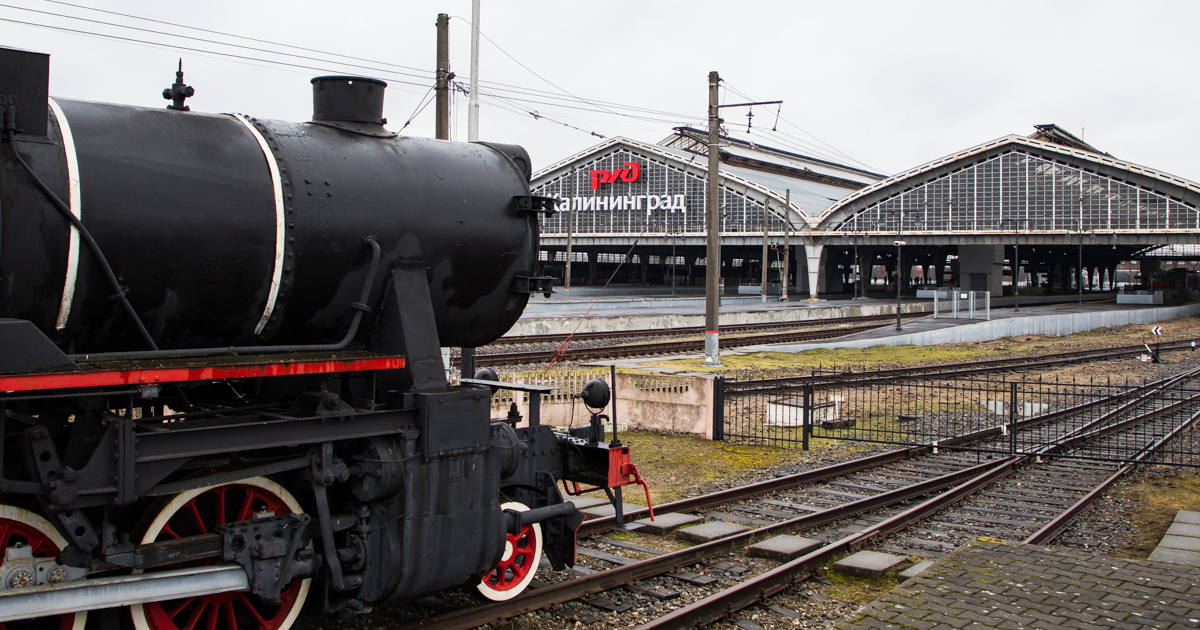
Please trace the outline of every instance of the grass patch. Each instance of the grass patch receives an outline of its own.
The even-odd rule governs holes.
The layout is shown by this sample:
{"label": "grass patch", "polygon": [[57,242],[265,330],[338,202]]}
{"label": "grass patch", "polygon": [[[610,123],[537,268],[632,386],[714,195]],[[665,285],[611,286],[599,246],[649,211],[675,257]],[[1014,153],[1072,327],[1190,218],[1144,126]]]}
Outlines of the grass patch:
{"label": "grass patch", "polygon": [[867,348],[841,348],[808,350],[800,353],[765,352],[742,355],[726,355],[722,357],[723,366],[719,368],[705,367],[702,359],[688,359],[642,363],[647,366],[672,368],[699,372],[764,371],[798,370],[806,372],[818,367],[875,366],[886,365],[966,361],[1001,354],[1000,350],[974,344],[958,344],[938,346],[890,346],[880,345]]}
{"label": "grass patch", "polygon": [[1172,470],[1164,474],[1151,475],[1124,490],[1122,495],[1133,507],[1129,517],[1135,529],[1132,544],[1114,555],[1134,559],[1146,559],[1157,545],[1173,521],[1177,511],[1182,510],[1200,511],[1200,474]]}
{"label": "grass patch", "polygon": [[[857,446],[839,446],[831,440],[812,440],[812,450],[804,451],[799,448],[786,448],[734,445],[707,440],[703,436],[640,430],[629,430],[620,432],[622,443],[631,447],[635,464],[649,485],[653,502],[659,504],[677,500],[723,483],[733,485],[741,483],[765,470],[800,464],[826,453],[828,449],[857,449]],[[638,486],[626,486],[622,497],[627,502],[640,505],[645,505],[645,494]]]}
{"label": "grass patch", "polygon": [[865,605],[891,591],[897,584],[894,574],[890,573],[884,576],[876,578],[866,578],[852,576],[833,570],[828,567],[823,576],[831,583],[821,590],[825,596],[838,602],[851,602],[857,605]]}

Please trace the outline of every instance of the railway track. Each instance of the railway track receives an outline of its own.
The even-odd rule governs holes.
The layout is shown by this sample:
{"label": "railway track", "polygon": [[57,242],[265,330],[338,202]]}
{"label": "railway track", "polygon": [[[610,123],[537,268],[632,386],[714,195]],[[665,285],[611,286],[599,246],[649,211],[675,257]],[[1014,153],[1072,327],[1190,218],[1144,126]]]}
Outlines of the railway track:
{"label": "railway track", "polygon": [[[532,590],[509,602],[466,608],[414,621],[403,628],[468,628],[559,605],[559,614],[589,616],[588,610],[622,613],[634,605],[658,615],[641,628],[694,628],[764,600],[841,554],[869,547],[932,558],[944,556],[965,542],[982,537],[1044,544],[1060,534],[1095,498],[1143,460],[1200,419],[1200,391],[1165,401],[1163,393],[1185,381],[1193,388],[1200,379],[1200,368],[1126,392],[1018,422],[1012,435],[999,426],[940,442],[940,450],[921,447],[892,451],[657,507],[656,514],[687,513],[702,515],[706,521],[741,528],[727,536],[672,551],[670,544],[656,548],[645,534],[632,541],[599,536],[616,526],[611,517],[588,520],[580,530],[581,576]],[[818,548],[785,562],[741,555],[750,545],[783,534],[801,534],[818,542]],[[1133,463],[1123,464],[1059,456],[1082,455],[1095,458],[1098,452],[1117,447],[1139,453]],[[946,450],[955,446],[987,447],[1010,442],[1040,445],[1013,453],[985,454]],[[1081,423],[1071,419],[1086,410],[1092,419]],[[628,515],[637,519],[644,510]]]}
{"label": "railway track", "polygon": [[[893,381],[900,378],[952,378],[1013,370],[1036,369],[1072,364],[1116,359],[1147,353],[1144,345],[1130,345],[1112,348],[1076,351],[1050,354],[1033,357],[1020,357],[923,366],[866,370],[859,372],[826,373],[815,376],[786,377],[771,379],[758,379],[744,385],[734,381],[728,381],[725,387],[745,391],[776,388],[780,386],[793,385],[869,384]],[[1192,341],[1161,342],[1160,351],[1177,351],[1193,348]]]}
{"label": "railway track", "polygon": [[[703,351],[704,339],[698,338],[647,342],[588,348],[567,348],[558,359],[562,361],[580,361],[693,352]],[[783,332],[755,335],[722,337],[722,346],[726,348],[761,344],[801,342],[839,337],[875,329],[887,324],[863,324],[865,325]],[[548,363],[556,358],[556,350],[537,350],[481,354],[477,354],[475,359],[477,367],[535,364]],[[456,357],[453,365],[461,365],[460,359]]]}
{"label": "railway track", "polygon": [[[703,335],[705,329],[701,326],[664,329],[644,329],[620,331],[598,331],[575,333],[570,335],[564,334],[530,335],[506,337],[499,338],[485,347],[499,347],[518,344],[561,343],[569,337],[576,341],[590,341],[594,340],[685,335]],[[818,327],[834,324],[849,324],[878,321],[890,322],[895,320],[895,314],[849,317],[819,320],[722,325],[721,332],[727,334],[741,334],[762,331]],[[907,313],[902,316],[906,319],[926,317],[930,313]]]}
{"label": "railway track", "polygon": [[[819,377],[815,382],[809,377],[791,377],[756,380],[756,387],[767,388],[779,385],[833,382],[881,382],[901,377],[960,376],[1018,369],[1036,369],[1090,361],[1107,360],[1146,353],[1146,347],[1140,344],[1104,349],[1077,351],[1030,357],[987,360],[929,366],[871,370],[861,375],[853,372]],[[481,367],[515,365],[544,364],[553,361],[583,361],[695,352],[703,351],[703,338],[644,342],[587,348],[568,348],[556,358],[558,350],[504,351],[476,355],[476,366]],[[740,336],[722,337],[723,348],[778,343],[790,343],[835,338],[875,329],[887,324],[870,324],[813,330],[793,330],[798,326],[794,323],[785,325],[747,325]],[[1163,351],[1194,349],[1193,341],[1162,342],[1159,347]],[[892,321],[894,316],[832,319],[809,326],[827,325],[831,322],[885,320]],[[646,331],[601,332],[598,338],[635,337]],[[789,327],[785,332],[753,334],[755,330],[769,330]],[[551,338],[561,341],[564,336],[546,335],[547,341]],[[453,357],[453,365],[460,366],[460,357]],[[534,339],[529,336],[515,339]]]}

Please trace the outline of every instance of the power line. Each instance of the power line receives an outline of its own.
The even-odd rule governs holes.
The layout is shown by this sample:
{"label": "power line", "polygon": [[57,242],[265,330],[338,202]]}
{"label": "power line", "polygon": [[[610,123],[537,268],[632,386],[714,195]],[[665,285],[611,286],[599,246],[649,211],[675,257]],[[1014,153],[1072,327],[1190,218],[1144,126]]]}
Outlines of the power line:
{"label": "power line", "polygon": [[[60,0],[44,0],[47,2],[185,29],[315,53],[326,56],[365,62],[373,65],[363,65],[291,53],[150,29],[5,4],[0,4],[2,7],[118,28],[185,39],[257,52],[325,63],[330,63],[377,72],[390,72],[404,76],[428,80],[433,78],[433,73],[416,68],[360,57],[353,56],[240,35],[124,13],[89,7]],[[486,35],[480,33],[495,47],[523,68],[575,100],[589,104],[613,115],[630,116],[610,109],[615,108],[680,118],[693,118],[651,109],[583,98],[562,89],[523,64]],[[495,82],[486,82],[493,89],[556,99],[562,98],[550,92]],[[410,70],[421,74],[384,69],[378,66]],[[547,105],[544,101],[530,101]],[[651,118],[643,118],[658,123]]]}
{"label": "power line", "polygon": [[[260,58],[237,54],[145,40],[82,30],[23,21],[6,18],[0,18],[0,22],[4,22],[38,28],[137,44],[218,56],[254,62],[291,67],[321,72],[329,72],[328,68]],[[394,82],[426,88],[427,84],[395,79]]]}
{"label": "power line", "polygon": [[[853,157],[830,144],[824,141],[785,118],[779,115],[779,119],[812,138],[832,151],[842,159],[846,159],[867,168],[877,172],[881,172],[880,170],[865,163]],[[776,133],[800,143],[807,144],[815,149],[817,147],[801,139],[776,129],[770,131]],[[725,82],[727,89],[749,100],[753,99]],[[826,153],[822,149],[821,153]]]}
{"label": "power line", "polygon": [[43,0],[47,2],[127,18],[202,32],[228,37],[272,45],[358,61],[385,65],[421,73],[429,76],[421,78],[433,78],[434,73],[429,71],[417,68],[325,51],[278,42],[239,35],[140,16],[71,3],[60,0]]}
{"label": "power line", "polygon": [[[4,4],[0,7],[104,26],[199,42],[216,46],[252,51],[268,55],[367,70],[381,74],[393,82],[419,87],[427,87],[429,83],[417,83],[388,75],[396,75],[428,80],[433,74],[415,68],[292,45],[217,31],[55,0],[45,0],[51,3],[186,29],[308,52],[425,73],[426,76],[351,63],[186,35]],[[524,106],[531,105],[592,112],[660,124],[679,124],[680,120],[701,120],[681,115],[674,120],[655,116],[677,116],[670,112],[582,98],[558,87],[523,64],[488,37],[491,44],[528,71],[566,94],[567,98],[546,91],[487,81],[490,89],[520,96],[504,96],[494,93],[486,94],[494,99],[501,99],[511,104],[510,111],[567,127],[601,138],[607,137],[597,132],[566,123]],[[325,66],[291,62],[255,56],[99,32],[7,18],[0,18],[4,22],[43,29],[134,44],[227,58],[245,62],[320,72],[336,71]],[[428,106],[426,93],[402,128],[406,127]],[[640,114],[619,112],[612,109],[623,109]]]}

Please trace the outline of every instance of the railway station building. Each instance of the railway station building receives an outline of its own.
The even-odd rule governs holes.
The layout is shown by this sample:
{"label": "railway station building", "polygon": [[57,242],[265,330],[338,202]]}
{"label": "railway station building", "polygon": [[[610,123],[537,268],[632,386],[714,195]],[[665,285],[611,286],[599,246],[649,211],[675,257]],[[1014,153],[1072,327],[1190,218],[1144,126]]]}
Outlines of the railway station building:
{"label": "railway station building", "polygon": [[[1037,125],[1033,134],[1001,137],[891,176],[723,136],[720,149],[721,274],[726,292],[759,293],[762,265],[769,266],[769,292],[776,294],[785,277],[791,292],[815,297],[895,296],[897,281],[905,294],[943,285],[1010,295],[1017,277],[1021,294],[1116,290],[1118,264],[1133,262],[1136,271],[1121,278],[1124,283],[1147,286],[1152,275],[1200,243],[1200,185],[1176,176],[1119,160],[1055,125]],[[683,126],[657,144],[614,137],[534,174],[534,193],[562,199],[559,213],[543,219],[540,255],[544,273],[563,280],[570,241],[572,286],[613,285],[703,287],[706,264],[705,188],[707,176],[707,133]]]}

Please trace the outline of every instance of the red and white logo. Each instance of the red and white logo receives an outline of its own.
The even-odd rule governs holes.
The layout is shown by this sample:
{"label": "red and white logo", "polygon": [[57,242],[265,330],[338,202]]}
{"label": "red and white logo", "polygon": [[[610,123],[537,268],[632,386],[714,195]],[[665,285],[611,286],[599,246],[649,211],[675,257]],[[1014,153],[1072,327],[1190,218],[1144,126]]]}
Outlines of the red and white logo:
{"label": "red and white logo", "polygon": [[626,168],[617,169],[612,171],[600,169],[590,171],[591,181],[591,186],[593,190],[597,189],[600,184],[616,182],[619,177],[621,181],[628,182],[632,182],[638,180],[640,176],[640,165],[633,162],[627,162],[622,165]]}

